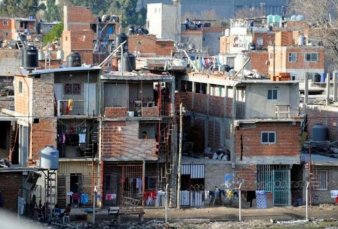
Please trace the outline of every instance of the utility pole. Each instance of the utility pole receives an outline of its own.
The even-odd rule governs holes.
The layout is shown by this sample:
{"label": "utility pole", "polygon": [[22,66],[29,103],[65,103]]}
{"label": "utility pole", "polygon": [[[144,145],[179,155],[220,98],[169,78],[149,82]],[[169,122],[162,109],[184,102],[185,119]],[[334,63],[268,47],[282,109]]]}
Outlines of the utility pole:
{"label": "utility pole", "polygon": [[180,207],[180,197],[181,179],[181,169],[182,151],[182,140],[183,133],[182,135],[183,129],[183,106],[181,101],[179,109],[179,149],[178,166],[178,173],[177,190],[177,209],[181,208]]}

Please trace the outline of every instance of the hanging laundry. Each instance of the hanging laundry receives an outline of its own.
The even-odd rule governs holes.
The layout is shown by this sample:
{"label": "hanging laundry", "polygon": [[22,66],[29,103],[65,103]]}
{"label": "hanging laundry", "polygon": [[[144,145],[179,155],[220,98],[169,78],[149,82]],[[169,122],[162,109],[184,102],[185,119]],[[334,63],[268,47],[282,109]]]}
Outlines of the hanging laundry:
{"label": "hanging laundry", "polygon": [[87,142],[86,141],[86,134],[84,133],[80,133],[79,135],[78,133],[79,139],[79,144]]}
{"label": "hanging laundry", "polygon": [[81,204],[87,204],[89,201],[89,197],[87,193],[82,193],[81,196]]}
{"label": "hanging laundry", "polygon": [[71,112],[73,109],[73,100],[72,99],[68,99],[67,106],[67,113],[68,115],[70,111]]}

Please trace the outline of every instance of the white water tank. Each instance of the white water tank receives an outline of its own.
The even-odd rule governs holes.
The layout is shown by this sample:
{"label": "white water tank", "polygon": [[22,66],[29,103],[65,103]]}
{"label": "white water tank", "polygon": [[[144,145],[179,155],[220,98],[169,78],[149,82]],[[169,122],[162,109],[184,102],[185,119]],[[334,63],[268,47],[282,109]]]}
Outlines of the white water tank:
{"label": "white water tank", "polygon": [[234,60],[234,70],[238,72],[239,71],[242,69],[243,69],[244,66],[247,62],[249,58],[248,56],[242,53],[241,53],[237,55]]}
{"label": "white water tank", "polygon": [[301,46],[305,45],[306,43],[306,37],[303,35],[299,35],[298,38],[298,45]]}
{"label": "white water tank", "polygon": [[40,168],[53,170],[57,170],[59,166],[59,152],[55,147],[51,146],[46,146],[45,148],[40,151]]}

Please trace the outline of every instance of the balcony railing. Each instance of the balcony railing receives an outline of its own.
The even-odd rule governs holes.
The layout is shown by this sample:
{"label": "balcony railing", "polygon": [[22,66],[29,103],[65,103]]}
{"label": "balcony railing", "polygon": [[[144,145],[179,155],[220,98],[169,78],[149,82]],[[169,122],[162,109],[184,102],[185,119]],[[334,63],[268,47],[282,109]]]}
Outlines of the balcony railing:
{"label": "balcony railing", "polygon": [[66,116],[89,115],[95,115],[96,113],[95,104],[88,103],[88,101],[80,100],[74,100],[68,99],[70,100],[58,100],[57,103],[57,116]]}
{"label": "balcony railing", "polygon": [[277,105],[276,104],[275,109],[276,118],[290,118],[291,116],[290,105]]}

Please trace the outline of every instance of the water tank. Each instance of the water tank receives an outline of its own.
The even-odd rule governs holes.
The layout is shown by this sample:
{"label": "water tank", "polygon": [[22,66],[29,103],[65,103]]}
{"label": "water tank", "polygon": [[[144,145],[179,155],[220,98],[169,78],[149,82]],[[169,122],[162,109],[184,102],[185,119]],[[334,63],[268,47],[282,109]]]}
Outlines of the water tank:
{"label": "water tank", "polygon": [[306,43],[306,39],[304,35],[299,35],[298,38],[298,45],[301,46],[305,45]]}
{"label": "water tank", "polygon": [[130,72],[136,69],[136,60],[135,56],[130,53],[124,53],[123,58],[123,70],[121,64],[121,60],[119,60],[119,70]]}
{"label": "water tank", "polygon": [[59,151],[55,148],[52,146],[46,146],[45,148],[40,151],[40,168],[46,169],[57,170],[59,166]]}
{"label": "water tank", "polygon": [[328,139],[328,127],[320,123],[316,123],[312,128],[312,140],[315,141],[327,141]]}
{"label": "water tank", "polygon": [[235,58],[234,63],[234,70],[238,72],[239,71],[243,68],[246,63],[248,59],[248,56],[244,54],[240,53],[242,54],[238,54]]}
{"label": "water tank", "polygon": [[295,21],[303,21],[304,20],[304,16],[302,15],[297,15],[295,19],[297,20]]}
{"label": "water tank", "polygon": [[40,49],[38,52],[38,60],[40,61],[45,60],[45,52],[44,51]]}
{"label": "water tank", "polygon": [[296,19],[297,15],[292,15],[290,19],[292,21],[296,21]]}
{"label": "water tank", "polygon": [[22,67],[24,67],[26,69],[33,69],[37,67],[38,67],[38,51],[36,47],[32,46],[28,46],[28,47],[22,49]]}
{"label": "water tank", "polygon": [[76,67],[81,66],[81,57],[79,53],[74,52],[70,53],[67,57],[67,66],[70,67]]}
{"label": "water tank", "polygon": [[[116,41],[116,47],[117,47],[122,43],[126,41],[127,41],[128,41],[128,37],[125,33],[121,33],[117,36]],[[127,42],[123,45],[123,50],[126,51],[127,51]]]}

